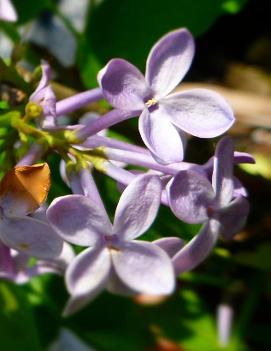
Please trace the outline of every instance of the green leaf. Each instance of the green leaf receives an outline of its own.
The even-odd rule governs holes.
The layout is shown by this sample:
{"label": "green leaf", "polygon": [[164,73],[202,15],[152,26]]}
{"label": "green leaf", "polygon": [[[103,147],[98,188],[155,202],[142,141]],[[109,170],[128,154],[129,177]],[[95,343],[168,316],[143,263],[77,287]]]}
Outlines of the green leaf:
{"label": "green leaf", "polygon": [[147,55],[153,44],[162,36],[166,33],[174,29],[182,27],[187,27],[196,37],[208,30],[218,17],[228,12],[237,12],[237,5],[244,2],[240,0],[233,1],[235,8],[228,1],[222,0],[170,0],[166,1],[160,0],[151,0],[147,1],[143,0],[106,0],[92,9],[85,35],[87,39],[89,49],[100,63],[104,64],[110,59],[114,57],[121,57],[129,60],[143,69],[146,61]]}
{"label": "green leaf", "polygon": [[32,313],[28,302],[22,288],[11,283],[2,281],[0,283],[0,326],[1,324],[0,333],[0,350],[11,351],[41,351],[39,344],[38,335]]}
{"label": "green leaf", "polygon": [[21,24],[36,18],[43,10],[48,9],[50,5],[50,1],[48,0],[44,0],[34,1],[36,2],[31,1],[13,0],[13,3],[17,11],[19,19],[18,18],[18,23]]}

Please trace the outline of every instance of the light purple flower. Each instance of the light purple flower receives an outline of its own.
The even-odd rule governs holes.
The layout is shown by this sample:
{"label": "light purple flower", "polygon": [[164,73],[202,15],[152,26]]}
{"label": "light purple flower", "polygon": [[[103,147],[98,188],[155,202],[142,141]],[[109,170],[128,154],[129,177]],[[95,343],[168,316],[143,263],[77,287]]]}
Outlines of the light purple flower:
{"label": "light purple flower", "polygon": [[0,0],[0,20],[6,21],[9,22],[13,22],[17,21],[17,14],[15,9],[13,5],[10,0]]}
{"label": "light purple flower", "polygon": [[56,97],[51,86],[50,87],[49,81],[51,77],[51,69],[49,65],[46,61],[42,61],[41,65],[42,71],[42,77],[36,89],[32,94],[29,99],[29,101],[36,104],[42,108],[41,117],[39,121],[42,128],[50,128],[56,126]]}
{"label": "light purple flower", "polygon": [[220,229],[221,233],[225,239],[229,239],[242,228],[246,220],[249,209],[249,205],[247,200],[240,191],[235,191],[235,184],[233,174],[233,145],[230,138],[226,137],[221,140],[216,148],[212,178],[212,183],[203,175],[195,171],[190,170],[186,171],[180,171],[171,182],[168,188],[168,195],[170,207],[176,216],[182,220],[189,223],[202,223],[208,221],[208,219],[216,219],[220,224]]}
{"label": "light purple flower", "polygon": [[144,142],[159,163],[172,163],[181,161],[183,157],[183,142],[184,132],[203,138],[215,137],[222,134],[231,127],[234,122],[233,112],[227,102],[217,93],[204,89],[195,89],[184,92],[169,94],[183,78],[190,67],[194,54],[194,42],[191,34],[185,29],[179,29],[169,33],[160,39],[151,50],[147,60],[145,78],[137,68],[125,60],[119,59],[113,59],[99,72],[98,77],[99,84],[103,90],[105,98],[117,109],[128,111],[138,110],[141,114],[139,118],[139,131]]}
{"label": "light purple flower", "polygon": [[70,264],[66,273],[66,282],[69,293],[72,295],[63,314],[68,315],[76,311],[85,305],[91,300],[102,290],[106,288],[115,293],[128,294],[144,293],[154,295],[163,295],[170,294],[174,288],[174,270],[169,257],[162,249],[153,243],[134,240],[142,234],[149,228],[156,216],[160,204],[161,184],[159,177],[148,175],[139,176],[124,190],[117,207],[113,227],[103,208],[91,198],[80,195],[69,195],[55,199],[47,211],[48,220],[62,238],[72,243],[82,246],[89,246],[89,248],[80,253]]}
{"label": "light purple flower", "polygon": [[22,284],[26,283],[30,280],[35,276],[51,273],[63,275],[68,264],[74,257],[74,253],[72,247],[68,244],[64,242],[63,248],[61,254],[57,257],[52,259],[46,260],[37,260],[35,264],[31,266],[29,265],[31,257],[21,252],[11,249],[0,242],[0,278],[12,281],[18,284]]}

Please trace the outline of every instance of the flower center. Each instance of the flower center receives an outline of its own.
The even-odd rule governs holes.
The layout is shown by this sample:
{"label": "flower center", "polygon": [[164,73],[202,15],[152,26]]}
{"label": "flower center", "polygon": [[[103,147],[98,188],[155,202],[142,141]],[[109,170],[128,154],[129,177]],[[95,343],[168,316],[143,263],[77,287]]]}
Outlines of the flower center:
{"label": "flower center", "polygon": [[112,235],[106,235],[105,234],[104,239],[106,243],[107,248],[108,246],[108,249],[113,250],[120,251],[120,249],[118,245],[118,238],[116,234]]}
{"label": "flower center", "polygon": [[147,108],[155,107],[154,106],[158,104],[158,101],[154,98],[149,99],[146,103],[145,101],[145,105],[147,106]]}

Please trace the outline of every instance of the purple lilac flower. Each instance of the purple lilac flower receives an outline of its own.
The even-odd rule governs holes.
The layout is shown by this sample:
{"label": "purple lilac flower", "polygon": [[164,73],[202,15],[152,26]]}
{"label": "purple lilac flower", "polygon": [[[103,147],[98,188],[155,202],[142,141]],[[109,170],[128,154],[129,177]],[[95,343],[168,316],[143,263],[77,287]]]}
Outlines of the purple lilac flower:
{"label": "purple lilac flower", "polygon": [[[49,224],[42,220],[31,216],[46,199],[48,188],[49,169],[47,164],[41,164],[32,166],[22,166],[16,167],[5,175],[0,184],[0,240],[7,246],[28,255],[43,259],[48,259],[57,257],[61,252],[64,241],[60,238]],[[31,192],[29,187],[33,187]]]}
{"label": "purple lilac flower", "polygon": [[[56,126],[56,97],[49,83],[51,76],[51,69],[49,65],[46,61],[42,61],[41,67],[42,69],[42,77],[36,89],[32,94],[29,99],[30,103],[35,103],[36,105],[27,104],[27,108],[32,109],[32,112],[30,109],[30,113],[37,113],[37,117],[41,117],[40,124],[42,128],[50,128]],[[39,111],[35,105],[42,108],[42,111]]]}
{"label": "purple lilac flower", "polygon": [[29,264],[31,257],[22,252],[11,249],[5,245],[0,241],[0,278],[5,279],[21,284],[27,283],[32,277],[44,274],[51,273],[63,275],[67,265],[74,257],[74,253],[72,248],[68,243],[64,243],[62,251],[58,257],[48,260],[37,260],[35,264],[31,266]]}
{"label": "purple lilac flower", "polygon": [[223,133],[231,127],[234,122],[233,112],[227,102],[217,93],[204,89],[195,89],[184,92],[169,94],[183,78],[190,67],[194,54],[194,42],[191,34],[185,29],[179,29],[164,36],[154,45],[147,59],[145,78],[137,68],[125,60],[119,59],[112,59],[98,74],[98,80],[106,98],[115,108],[126,111],[133,111],[138,110],[141,114],[139,118],[139,131],[144,142],[159,163],[172,163],[182,161],[184,152],[183,147],[184,132],[203,138],[215,137]]}
{"label": "purple lilac flower", "polygon": [[220,229],[221,233],[225,239],[229,239],[242,228],[246,220],[249,209],[249,205],[247,200],[243,195],[243,191],[235,191],[235,184],[233,174],[233,144],[230,138],[226,137],[219,142],[215,152],[212,179],[212,183],[203,175],[197,172],[191,170],[181,171],[174,177],[168,188],[168,195],[170,207],[176,216],[182,220],[189,223],[202,223],[208,221],[208,219],[216,219],[220,224]]}
{"label": "purple lilac flower", "polygon": [[158,176],[144,175],[136,178],[124,191],[117,207],[113,227],[104,209],[92,198],[80,195],[68,195],[55,199],[47,211],[48,220],[62,238],[74,244],[82,246],[89,246],[89,248],[80,253],[70,264],[66,273],[66,284],[71,297],[63,314],[68,315],[76,311],[93,299],[100,291],[106,288],[113,292],[123,294],[131,294],[144,293],[154,295],[163,295],[170,294],[174,288],[174,271],[169,256],[159,247],[152,243],[134,240],[142,234],[149,228],[156,216],[160,204],[161,184]]}
{"label": "purple lilac flower", "polygon": [[17,14],[13,5],[10,0],[0,0],[0,20],[1,20],[9,22],[13,22],[17,21]]}

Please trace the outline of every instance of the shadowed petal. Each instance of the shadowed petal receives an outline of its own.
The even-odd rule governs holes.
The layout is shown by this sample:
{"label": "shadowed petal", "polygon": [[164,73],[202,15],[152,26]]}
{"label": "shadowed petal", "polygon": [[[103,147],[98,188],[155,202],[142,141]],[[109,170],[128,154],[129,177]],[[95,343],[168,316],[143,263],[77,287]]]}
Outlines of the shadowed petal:
{"label": "shadowed petal", "polygon": [[104,284],[100,285],[95,289],[89,293],[84,295],[75,295],[70,297],[64,308],[62,315],[64,317],[68,317],[82,309],[97,297],[101,292],[104,288]]}
{"label": "shadowed petal", "polygon": [[202,228],[198,235],[197,235],[176,254],[172,259],[176,274],[180,274],[186,271],[191,270],[201,263],[210,253],[214,246],[218,238],[219,232],[219,223],[214,220],[209,220]]}
{"label": "shadowed petal", "polygon": [[181,239],[177,237],[166,237],[159,239],[152,242],[154,244],[158,246],[162,249],[171,257],[173,257],[184,245],[184,241]]}
{"label": "shadowed petal", "polygon": [[98,80],[104,95],[111,105],[122,110],[142,110],[144,107],[145,98],[151,98],[150,90],[145,83],[145,78],[138,69],[127,61],[120,59],[113,59],[98,73]]}
{"label": "shadowed petal", "polygon": [[150,151],[157,162],[164,164],[168,164],[182,161],[184,154],[184,144],[182,140],[182,136],[167,118],[163,114],[159,107],[158,109],[150,113],[147,109],[144,110],[139,118],[139,131],[143,140],[143,141]]}
{"label": "shadowed petal", "polygon": [[188,223],[202,223],[208,219],[208,210],[214,207],[215,194],[209,181],[202,175],[194,171],[180,171],[173,179],[172,183],[168,186],[168,194],[170,207],[174,214],[180,219]]}
{"label": "shadowed petal", "polygon": [[112,257],[113,263],[116,273],[125,285],[138,292],[155,295],[169,294],[173,292],[175,283],[174,271],[169,256],[164,251],[157,246],[151,243],[138,241],[130,242],[123,243],[123,246],[121,250],[112,250]]}
{"label": "shadowed petal", "polygon": [[213,170],[212,183],[216,196],[218,203],[222,206],[227,205],[231,200],[233,196],[234,185],[233,174],[233,152],[234,152],[232,139],[229,137],[223,137],[217,145],[214,157],[214,166]]}
{"label": "shadowed petal", "polygon": [[108,249],[103,247],[98,248],[91,248],[87,249],[81,253],[72,261],[67,270],[65,278],[68,291],[72,294],[72,296],[67,305],[64,312],[65,316],[72,314],[84,306],[97,296],[99,292],[103,289],[109,276],[111,264],[110,257],[110,253]]}
{"label": "shadowed petal", "polygon": [[25,253],[30,256],[47,259],[57,257],[61,252],[63,244],[63,241],[50,226],[46,223],[30,217],[4,217],[0,222],[0,236],[2,241],[8,246],[14,249]]}
{"label": "shadowed petal", "polygon": [[93,201],[89,198],[81,195],[67,195],[56,199],[53,201],[47,211],[47,217],[50,223],[61,237],[72,243],[83,246],[91,246],[95,244],[103,234],[111,234],[112,228],[108,218],[100,207]]}
{"label": "shadowed petal", "polygon": [[120,279],[116,273],[114,267],[112,267],[111,270],[110,274],[106,287],[108,291],[114,294],[115,294],[123,296],[134,296],[139,293],[138,292],[130,288],[126,285]]}
{"label": "shadowed petal", "polygon": [[174,124],[186,132],[192,135],[203,138],[210,138],[218,136],[224,133],[231,127],[235,120],[231,109],[229,105],[222,96],[210,90],[204,89],[195,89],[184,92],[170,95],[166,98],[160,100],[160,107],[165,116],[167,116],[172,122]]}
{"label": "shadowed petal", "polygon": [[169,33],[160,39],[151,50],[147,60],[146,71],[146,80],[155,92],[155,96],[160,97],[165,96],[173,90],[184,77],[190,66],[194,55],[195,47],[193,38],[190,32],[183,28]]}
{"label": "shadowed petal", "polygon": [[160,204],[162,186],[161,184],[160,177],[148,174],[144,174],[136,177],[125,189],[122,194],[116,209],[115,218],[112,232],[125,240],[130,240],[139,236],[147,230],[153,222],[157,214]]}
{"label": "shadowed petal", "polygon": [[249,211],[249,203],[247,199],[243,196],[239,196],[239,197],[233,200],[228,206],[221,209],[218,213],[216,217],[219,221],[221,225],[221,234],[225,240],[229,240],[243,228],[246,222]]}

